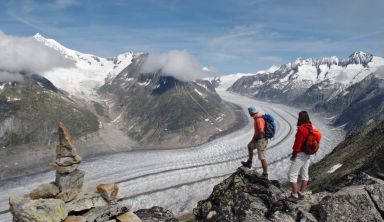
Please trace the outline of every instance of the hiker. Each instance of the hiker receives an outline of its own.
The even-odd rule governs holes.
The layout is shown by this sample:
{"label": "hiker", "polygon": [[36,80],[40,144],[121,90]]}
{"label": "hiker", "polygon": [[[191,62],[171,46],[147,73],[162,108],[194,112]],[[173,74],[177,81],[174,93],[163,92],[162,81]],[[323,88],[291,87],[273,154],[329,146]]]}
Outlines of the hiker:
{"label": "hiker", "polygon": [[[291,165],[288,173],[288,177],[290,182],[292,186],[291,196],[288,198],[293,201],[304,198],[305,191],[307,187],[309,178],[308,171],[309,166],[310,162],[310,156],[304,152],[304,144],[309,135],[309,131],[313,129],[308,113],[305,111],[301,111],[299,114],[297,124],[297,132],[295,136],[295,139],[293,147],[293,151],[290,159],[291,161]],[[300,171],[301,183],[300,191],[298,191],[298,175]]]}
{"label": "hiker", "polygon": [[254,108],[253,106],[248,108],[249,115],[254,119],[254,134],[252,139],[248,144],[248,159],[247,161],[243,161],[241,162],[244,167],[251,168],[252,164],[253,156],[253,149],[257,149],[258,153],[258,157],[261,162],[262,168],[263,168],[263,172],[262,176],[265,178],[268,178],[268,164],[266,158],[266,150],[268,142],[264,135],[265,133],[265,123],[266,125],[264,118],[257,112],[255,106]]}

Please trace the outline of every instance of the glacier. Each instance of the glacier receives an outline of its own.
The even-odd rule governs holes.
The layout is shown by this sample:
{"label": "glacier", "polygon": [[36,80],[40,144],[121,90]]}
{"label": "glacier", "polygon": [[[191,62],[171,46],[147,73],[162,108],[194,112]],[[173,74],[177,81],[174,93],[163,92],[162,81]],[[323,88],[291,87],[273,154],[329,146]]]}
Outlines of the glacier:
{"label": "glacier", "polygon": [[[86,172],[85,180],[87,186],[95,186],[99,183],[113,182],[118,184],[124,203],[132,205],[133,210],[147,208],[157,205],[167,208],[177,214],[189,212],[194,208],[199,200],[207,198],[211,192],[214,185],[235,171],[240,165],[240,161],[247,159],[247,151],[246,146],[254,133],[250,117],[249,121],[245,127],[203,145],[187,148],[163,150],[138,150],[107,155],[94,156],[83,161],[80,168]],[[240,105],[246,113],[247,107],[253,105],[262,113],[268,113],[274,116],[277,122],[277,134],[268,144],[267,157],[270,164],[270,178],[285,181],[290,162],[289,158],[296,128],[297,115],[300,110],[288,106],[260,101],[228,92],[222,87],[217,89],[220,96],[225,100]],[[0,183],[0,221],[11,221],[11,214],[7,211],[9,195],[21,195],[25,194],[42,183],[48,183],[54,179],[54,170],[28,176],[2,181]],[[331,126],[328,120],[317,114],[310,114],[312,122],[316,128],[320,129],[323,134],[320,151],[312,157],[314,162],[318,161],[332,150],[337,144],[343,140],[345,133],[342,129]],[[255,159],[253,167],[260,168],[260,163]]]}

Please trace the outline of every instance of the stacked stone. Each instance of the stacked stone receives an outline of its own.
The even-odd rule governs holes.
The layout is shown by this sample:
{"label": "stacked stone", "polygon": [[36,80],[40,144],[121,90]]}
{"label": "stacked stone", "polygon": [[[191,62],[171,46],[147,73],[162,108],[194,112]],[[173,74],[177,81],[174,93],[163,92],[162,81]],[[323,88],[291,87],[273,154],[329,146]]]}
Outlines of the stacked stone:
{"label": "stacked stone", "polygon": [[56,174],[55,185],[59,188],[59,192],[56,198],[63,200],[64,202],[68,202],[74,199],[80,192],[83,185],[85,172],[81,170],[77,169],[81,161],[81,157],[76,153],[76,149],[73,144],[73,141],[68,131],[65,127],[63,123],[60,123],[58,127],[59,135],[59,143],[56,148],[56,160],[49,165],[56,170]]}

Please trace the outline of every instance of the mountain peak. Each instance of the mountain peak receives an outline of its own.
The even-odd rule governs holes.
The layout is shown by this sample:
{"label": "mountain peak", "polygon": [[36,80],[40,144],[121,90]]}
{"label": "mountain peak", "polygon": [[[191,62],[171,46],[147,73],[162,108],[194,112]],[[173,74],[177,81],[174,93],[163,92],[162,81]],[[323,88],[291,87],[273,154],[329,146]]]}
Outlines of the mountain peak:
{"label": "mountain peak", "polygon": [[37,33],[33,36],[33,38],[38,39],[45,39],[44,35],[43,37],[39,32]]}
{"label": "mountain peak", "polygon": [[361,64],[366,65],[370,62],[372,61],[373,56],[372,54],[361,51],[356,51],[349,56],[347,60],[350,63],[357,64]]}

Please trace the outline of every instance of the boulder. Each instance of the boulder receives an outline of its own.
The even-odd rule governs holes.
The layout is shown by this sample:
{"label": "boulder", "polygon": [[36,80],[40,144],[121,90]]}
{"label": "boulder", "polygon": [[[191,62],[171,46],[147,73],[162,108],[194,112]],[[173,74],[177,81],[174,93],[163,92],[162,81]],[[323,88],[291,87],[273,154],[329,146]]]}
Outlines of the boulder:
{"label": "boulder", "polygon": [[78,212],[90,209],[96,207],[100,207],[107,206],[108,204],[100,194],[94,191],[89,191],[87,192],[81,192],[76,198],[69,202],[65,204],[65,206],[68,212]]}
{"label": "boulder", "polygon": [[317,214],[320,221],[361,221],[384,221],[364,187],[358,189],[355,187],[348,187],[341,190],[336,193],[326,196],[322,199],[317,207]]}
{"label": "boulder", "polygon": [[132,212],[129,212],[125,213],[116,217],[117,222],[142,222],[142,221],[137,215]]}
{"label": "boulder", "polygon": [[69,216],[63,221],[66,222],[86,222],[86,218],[81,216]]}
{"label": "boulder", "polygon": [[143,209],[133,212],[144,222],[154,222],[152,221],[161,222],[176,222],[178,221],[175,217],[172,212],[164,208],[155,206],[149,209]]}
{"label": "boulder", "polygon": [[49,183],[47,184],[43,184],[38,186],[38,187],[31,191],[30,195],[28,196],[32,199],[49,198],[53,198],[57,196],[57,195],[60,191],[58,187],[53,183]]}
{"label": "boulder", "polygon": [[22,222],[60,222],[66,218],[68,213],[66,211],[64,202],[62,200],[54,199],[44,199],[32,200],[27,198],[19,197],[10,197],[9,199],[10,209],[15,221]]}
{"label": "boulder", "polygon": [[87,218],[87,221],[103,222],[114,218],[115,216],[123,214],[129,211],[130,207],[124,206],[121,205],[116,203],[117,204],[112,204],[107,206],[101,207],[96,207],[88,211],[87,213],[83,214],[83,216]]}
{"label": "boulder", "polygon": [[115,184],[99,184],[97,187],[97,191],[100,193],[103,198],[109,202],[115,199],[116,199],[118,192],[118,186]]}

